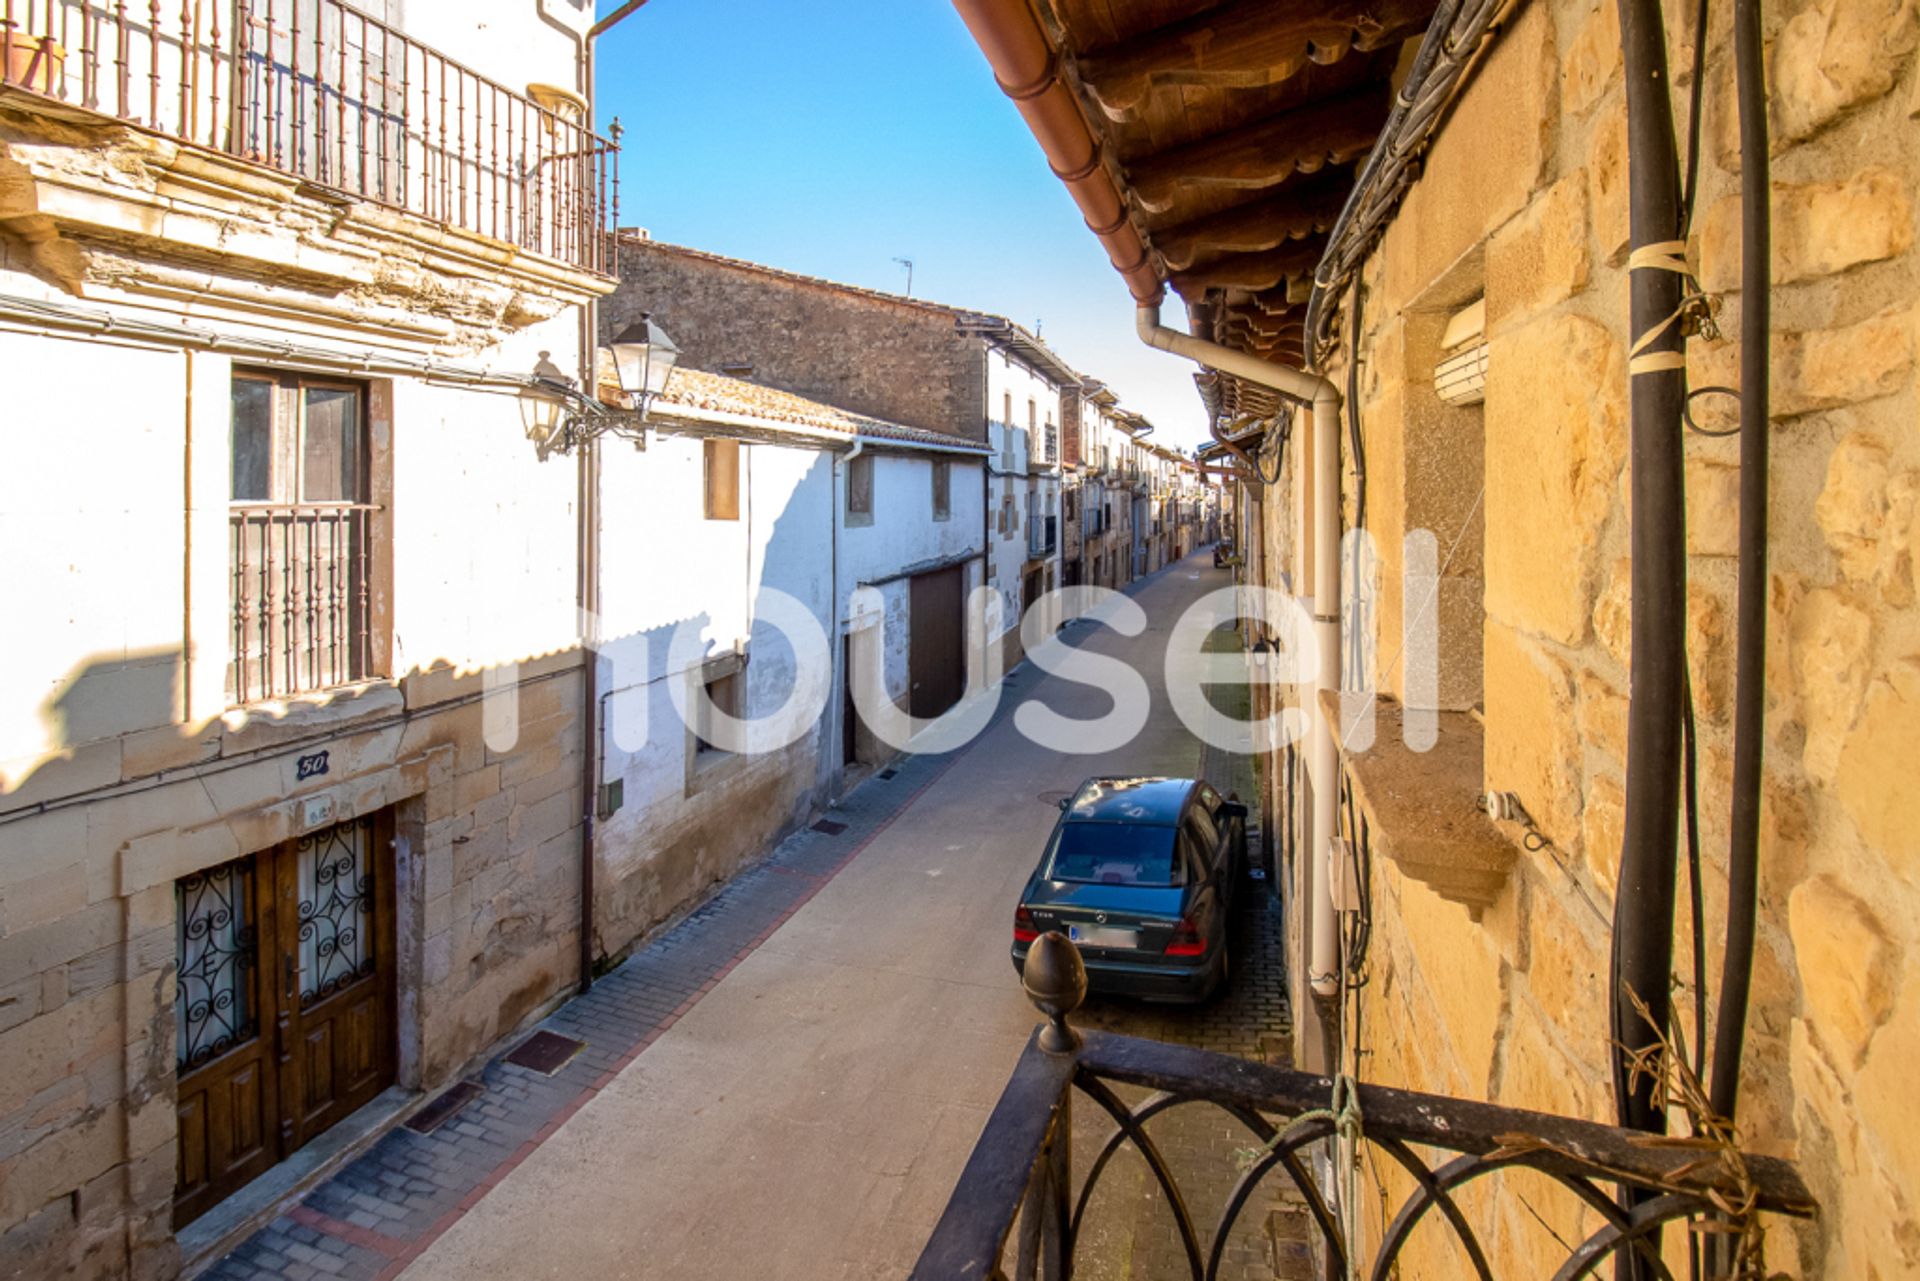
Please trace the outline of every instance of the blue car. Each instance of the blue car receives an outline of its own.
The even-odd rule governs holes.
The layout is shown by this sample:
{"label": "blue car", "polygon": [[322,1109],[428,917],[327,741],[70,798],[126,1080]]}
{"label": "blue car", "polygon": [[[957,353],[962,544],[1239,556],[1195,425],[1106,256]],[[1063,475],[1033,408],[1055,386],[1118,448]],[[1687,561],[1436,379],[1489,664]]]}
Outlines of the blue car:
{"label": "blue car", "polygon": [[1079,945],[1091,991],[1161,1000],[1202,1002],[1224,985],[1230,970],[1228,928],[1234,895],[1247,866],[1246,807],[1198,779],[1140,778],[1091,778],[1061,804],[1062,813],[1016,908],[1012,960],[1022,973],[1030,944],[1046,931],[1057,930]]}

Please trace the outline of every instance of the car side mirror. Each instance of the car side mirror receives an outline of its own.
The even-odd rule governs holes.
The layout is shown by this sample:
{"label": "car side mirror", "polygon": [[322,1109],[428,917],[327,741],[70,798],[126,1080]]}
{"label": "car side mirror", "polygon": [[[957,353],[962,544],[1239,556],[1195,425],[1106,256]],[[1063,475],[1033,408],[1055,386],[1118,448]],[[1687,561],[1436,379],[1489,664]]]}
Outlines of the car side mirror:
{"label": "car side mirror", "polygon": [[1217,816],[1221,818],[1245,820],[1249,814],[1249,807],[1243,803],[1229,800],[1222,802],[1217,812]]}
{"label": "car side mirror", "polygon": [[1060,811],[1065,812],[1070,808],[1072,801],[1072,796],[1062,796],[1057,802],[1057,807]]}

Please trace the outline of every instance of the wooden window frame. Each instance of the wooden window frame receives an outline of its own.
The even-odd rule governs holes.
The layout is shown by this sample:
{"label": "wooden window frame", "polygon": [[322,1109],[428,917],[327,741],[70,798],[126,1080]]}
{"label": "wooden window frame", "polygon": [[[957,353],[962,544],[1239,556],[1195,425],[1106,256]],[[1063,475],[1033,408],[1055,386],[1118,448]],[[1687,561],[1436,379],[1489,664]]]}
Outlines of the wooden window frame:
{"label": "wooden window frame", "polygon": [[[314,693],[386,677],[389,667],[391,548],[389,450],[378,445],[374,423],[390,419],[391,383],[239,365],[229,383],[234,410],[228,453],[229,486],[238,479],[238,392],[244,384],[269,388],[266,496],[228,494],[230,614],[226,623],[225,703],[230,707]],[[308,498],[309,393],[318,390],[352,394],[356,416],[351,430],[352,492],[337,498]]]}
{"label": "wooden window frame", "polygon": [[742,445],[737,440],[713,438],[703,441],[702,459],[703,477],[703,513],[706,520],[738,521],[740,509],[740,485]]}
{"label": "wooden window frame", "polygon": [[948,521],[951,517],[951,479],[952,465],[949,460],[935,459],[932,464],[931,473],[932,497],[932,513],[934,521]]}
{"label": "wooden window frame", "polygon": [[[845,523],[850,526],[864,526],[873,524],[877,476],[872,453],[863,453],[848,462],[846,477]],[[864,503],[857,503],[856,498],[863,489],[856,479],[864,475]]]}

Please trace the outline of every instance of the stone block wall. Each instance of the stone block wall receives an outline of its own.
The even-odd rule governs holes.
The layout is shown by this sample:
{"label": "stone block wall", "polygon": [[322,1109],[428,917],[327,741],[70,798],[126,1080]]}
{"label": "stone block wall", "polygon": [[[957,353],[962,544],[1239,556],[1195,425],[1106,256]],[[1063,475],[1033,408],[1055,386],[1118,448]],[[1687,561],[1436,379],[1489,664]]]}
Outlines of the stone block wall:
{"label": "stone block wall", "polygon": [[[1625,108],[1616,7],[1605,0],[1550,0],[1521,10],[1434,145],[1419,181],[1368,266],[1361,405],[1369,465],[1369,511],[1381,562],[1375,680],[1399,694],[1399,532],[1423,521],[1418,475],[1446,463],[1439,451],[1478,448],[1483,465],[1484,581],[1480,599],[1440,603],[1442,645],[1465,635],[1481,668],[1486,787],[1516,792],[1549,846],[1521,853],[1499,899],[1476,915],[1376,860],[1372,982],[1362,997],[1364,1078],[1610,1120],[1606,964],[1624,801],[1629,615]],[[1774,275],[1771,597],[1760,932],[1739,1120],[1746,1146],[1796,1159],[1823,1206],[1817,1225],[1780,1225],[1770,1241],[1771,1265],[1831,1277],[1907,1275],[1920,1267],[1920,1117],[1897,1083],[1920,1046],[1920,816],[1911,779],[1920,751],[1920,580],[1920,387],[1915,358],[1920,262],[1913,249],[1920,184],[1920,23],[1913,0],[1801,0],[1766,12],[1774,146]],[[1738,441],[1687,435],[1688,648],[1697,715],[1710,1009],[1722,954],[1730,786]],[[1691,385],[1737,385],[1739,228],[1729,6],[1715,6],[1709,31],[1700,194],[1687,257],[1718,303],[1721,338],[1690,343]],[[1417,403],[1431,374],[1435,321],[1483,295],[1491,365],[1474,430],[1424,431]],[[1495,1273],[1529,1276],[1556,1245],[1516,1196],[1481,1201],[1494,1223]],[[1667,6],[1677,120],[1685,121],[1694,40],[1691,6]],[[1678,1018],[1690,1029],[1694,998],[1683,864],[1676,959]],[[1729,427],[1734,402],[1711,395],[1696,402],[1702,428]],[[1564,1237],[1580,1226],[1528,1201]]]}
{"label": "stone block wall", "polygon": [[[173,782],[146,769],[153,734],[131,755],[132,734],[112,741],[126,762],[124,785],[87,803],[56,797],[42,813],[4,815],[0,869],[0,1063],[0,1277],[169,1277],[179,1268],[171,1223],[176,1167],[176,878],[297,836],[305,803],[321,802],[334,820],[394,808],[399,1026],[399,1084],[433,1090],[569,990],[577,975],[580,664],[576,655],[551,658],[522,670],[519,738],[507,751],[491,747],[479,694],[485,676],[442,669],[415,674],[331,716],[235,717],[170,730],[175,741],[195,745],[198,765]],[[295,782],[295,756],[325,745],[332,765],[327,775]]]}
{"label": "stone block wall", "polygon": [[647,311],[681,349],[681,360],[687,367],[737,376],[875,418],[985,442],[986,342],[957,332],[955,309],[866,290],[629,236],[619,242],[621,288],[600,306],[601,343]]}

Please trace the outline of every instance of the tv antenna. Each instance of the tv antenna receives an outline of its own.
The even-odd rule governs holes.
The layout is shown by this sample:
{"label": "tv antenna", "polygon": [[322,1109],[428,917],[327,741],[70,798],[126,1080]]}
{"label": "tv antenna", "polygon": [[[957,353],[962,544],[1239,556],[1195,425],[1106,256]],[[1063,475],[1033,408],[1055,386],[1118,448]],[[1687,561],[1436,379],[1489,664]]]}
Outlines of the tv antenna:
{"label": "tv antenna", "polygon": [[895,257],[891,260],[905,268],[907,280],[905,295],[910,298],[912,294],[912,283],[914,264],[910,258],[902,257]]}

